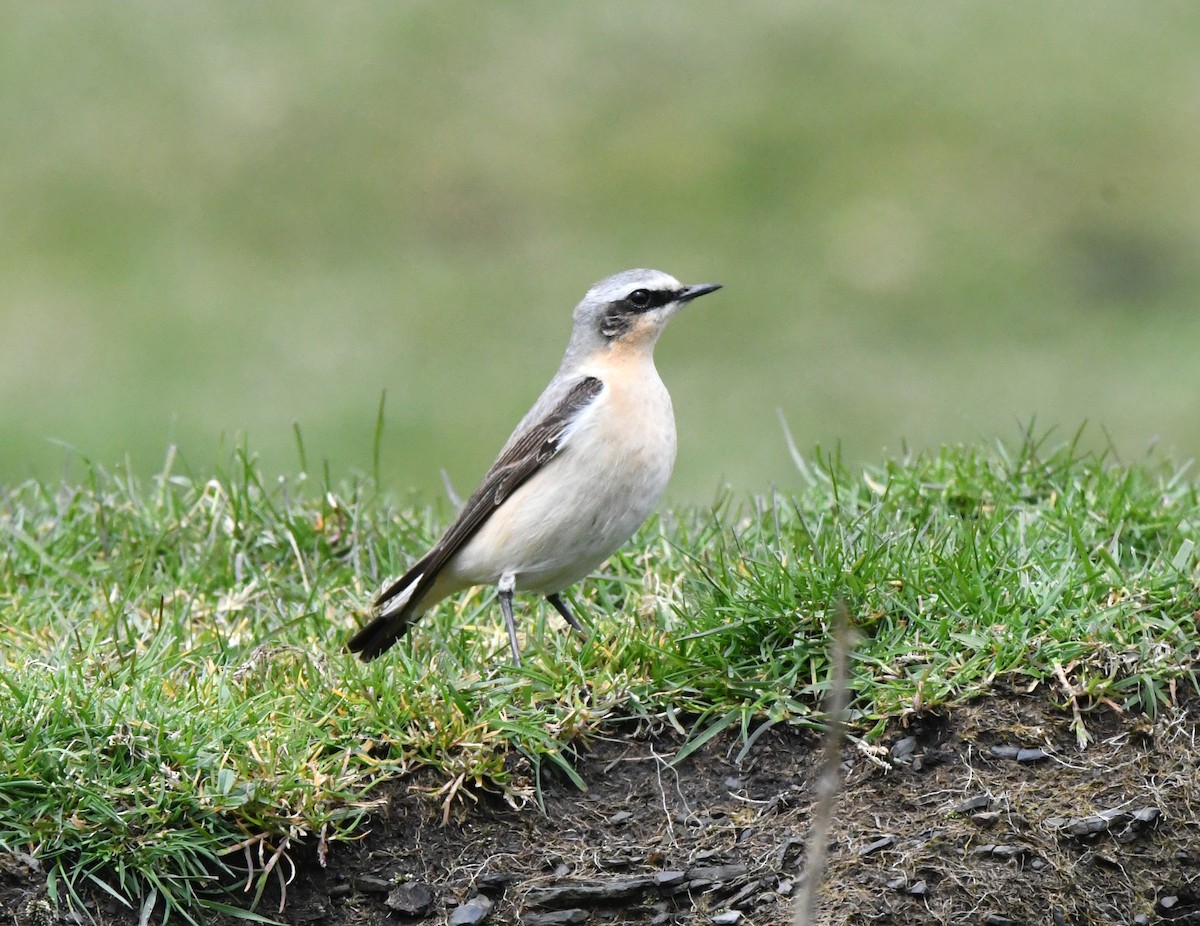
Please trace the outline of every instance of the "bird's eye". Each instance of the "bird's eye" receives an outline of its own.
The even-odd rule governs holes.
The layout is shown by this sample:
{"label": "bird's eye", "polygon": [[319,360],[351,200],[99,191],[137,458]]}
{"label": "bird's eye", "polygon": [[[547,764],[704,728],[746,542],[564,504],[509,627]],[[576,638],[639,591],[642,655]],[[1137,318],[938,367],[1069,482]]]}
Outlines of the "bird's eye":
{"label": "bird's eye", "polygon": [[652,295],[647,289],[637,289],[628,295],[627,302],[633,307],[639,309],[644,309],[650,307],[652,300]]}

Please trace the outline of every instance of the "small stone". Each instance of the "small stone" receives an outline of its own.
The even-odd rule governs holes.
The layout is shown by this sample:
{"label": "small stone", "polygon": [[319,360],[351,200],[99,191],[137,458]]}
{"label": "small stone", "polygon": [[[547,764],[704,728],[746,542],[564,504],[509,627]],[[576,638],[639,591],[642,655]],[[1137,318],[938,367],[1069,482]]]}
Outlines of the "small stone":
{"label": "small stone", "polygon": [[667,870],[658,872],[654,876],[654,882],[659,888],[673,886],[683,881],[686,876],[686,872],[679,870]]}
{"label": "small stone", "polygon": [[493,905],[491,900],[484,895],[476,895],[455,909],[447,920],[448,926],[476,926],[484,921],[490,913]]}
{"label": "small stone", "polygon": [[972,853],[978,856],[988,856],[1003,859],[1010,859],[1023,857],[1027,850],[1021,846],[1006,844],[990,844],[976,847]]}
{"label": "small stone", "polygon": [[745,784],[744,779],[734,776],[729,776],[724,780],[724,784],[727,789],[731,791],[735,791],[743,789]]}
{"label": "small stone", "polygon": [[981,794],[974,796],[963,801],[952,809],[951,813],[964,814],[968,814],[980,810],[986,810],[992,801],[988,795]]}
{"label": "small stone", "polygon": [[608,818],[608,822],[613,825],[621,825],[633,819],[634,815],[631,811],[619,811]]}
{"label": "small stone", "polygon": [[916,738],[911,736],[906,736],[899,740],[891,747],[890,752],[891,758],[895,761],[902,761],[908,759],[915,751],[917,743]]}
{"label": "small stone", "polygon": [[1146,914],[1138,914],[1133,919],[1134,926],[1149,926],[1150,921],[1149,918]]}
{"label": "small stone", "polygon": [[1082,837],[1092,835],[1099,833],[1106,828],[1105,821],[1096,816],[1070,820],[1064,828],[1068,834],[1078,837]]}
{"label": "small stone", "polygon": [[744,886],[726,901],[727,906],[732,909],[739,910],[743,910],[748,909],[754,905],[755,896],[759,893],[761,886],[758,881],[752,881]]}
{"label": "small stone", "polygon": [[923,879],[913,884],[908,887],[906,892],[912,896],[923,896],[927,893],[928,887],[927,882]]}
{"label": "small stone", "polygon": [[364,893],[389,893],[395,886],[395,882],[374,876],[370,875],[359,875],[351,880],[353,887],[358,891]]}
{"label": "small stone", "polygon": [[989,751],[992,756],[1001,759],[1016,759],[1020,751],[1016,746],[992,746]]}
{"label": "small stone", "polygon": [[589,917],[589,912],[574,907],[573,909],[561,910],[542,913],[524,914],[521,921],[525,926],[568,926],[586,922]]}
{"label": "small stone", "polygon": [[1174,895],[1164,895],[1157,900],[1156,905],[1160,913],[1172,910],[1178,904],[1179,900],[1178,896]]}
{"label": "small stone", "polygon": [[1083,838],[1095,835],[1108,830],[1116,823],[1124,822],[1128,816],[1123,810],[1106,810],[1087,817],[1073,818],[1066,820],[1062,827],[1068,835],[1078,838]]}
{"label": "small stone", "polygon": [[1134,841],[1141,833],[1157,824],[1161,818],[1161,811],[1155,807],[1146,807],[1137,810],[1131,816],[1125,827],[1114,835],[1114,839],[1119,843],[1125,844]]}
{"label": "small stone", "polygon": [[792,880],[788,879],[781,879],[774,890],[780,896],[786,897],[791,895],[794,889],[794,884]]}
{"label": "small stone", "polygon": [[876,840],[861,848],[858,854],[861,856],[866,856],[897,845],[897,838],[892,835],[886,835]]}
{"label": "small stone", "polygon": [[1133,820],[1143,825],[1149,825],[1157,823],[1162,815],[1160,810],[1156,807],[1146,807],[1138,810],[1133,813]]}
{"label": "small stone", "polygon": [[1016,757],[1017,761],[1023,763],[1031,763],[1041,761],[1050,757],[1046,751],[1040,748],[1023,748],[1018,751]]}
{"label": "small stone", "polygon": [[580,904],[587,905],[612,906],[639,895],[656,886],[653,877],[629,877],[619,879],[562,883],[533,888],[527,892],[525,900],[528,907],[541,908],[567,908]]}
{"label": "small stone", "polygon": [[712,917],[712,923],[718,926],[732,926],[740,921],[743,915],[740,911],[734,910],[727,910]]}
{"label": "small stone", "polygon": [[889,890],[898,891],[903,890],[907,885],[907,879],[902,876],[886,882],[886,886]]}
{"label": "small stone", "polygon": [[401,884],[390,892],[385,901],[385,905],[393,911],[409,916],[424,916],[432,906],[436,897],[433,887],[426,883],[413,881]]}
{"label": "small stone", "polygon": [[696,881],[725,882],[743,876],[749,870],[745,864],[736,863],[714,866],[701,866],[690,869],[685,873],[690,880]]}

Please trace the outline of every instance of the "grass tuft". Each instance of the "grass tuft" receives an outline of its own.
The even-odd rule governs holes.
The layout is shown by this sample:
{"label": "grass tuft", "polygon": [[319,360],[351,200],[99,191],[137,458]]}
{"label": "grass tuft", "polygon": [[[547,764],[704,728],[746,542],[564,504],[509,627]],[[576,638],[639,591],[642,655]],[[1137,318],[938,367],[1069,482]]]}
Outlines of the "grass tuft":
{"label": "grass tuft", "polygon": [[798,490],[669,513],[649,523],[597,578],[574,590],[576,606],[594,625],[588,642],[565,633],[547,607],[528,601],[522,614],[529,659],[514,669],[491,591],[464,594],[431,614],[388,657],[363,666],[342,645],[375,588],[430,543],[446,517],[425,506],[390,506],[365,481],[311,492],[304,476],[269,483],[244,449],[211,476],[180,473],[173,453],[150,482],[92,465],[78,484],[27,482],[0,491],[0,850],[36,857],[53,901],[81,908],[83,891],[106,891],[131,909],[196,921],[207,910],[229,910],[234,887],[254,898],[274,879],[285,885],[295,845],[314,842],[322,854],[362,826],[378,782],[424,768],[447,815],[481,788],[498,789],[513,803],[537,800],[542,772],[553,769],[586,787],[571,768],[572,745],[616,722],[636,720],[690,731],[689,750],[731,727],[749,744],[766,723],[817,724],[837,603],[845,600],[861,638],[851,684],[856,724],[877,734],[889,720],[986,695],[996,686],[1047,687],[1074,717],[1081,744],[1087,741],[1086,711],[1098,706],[1152,713],[1197,685],[1200,494],[1184,468],[1156,459],[1130,465],[1028,435],[1013,445],[950,447],[853,472],[833,454],[800,460]]}

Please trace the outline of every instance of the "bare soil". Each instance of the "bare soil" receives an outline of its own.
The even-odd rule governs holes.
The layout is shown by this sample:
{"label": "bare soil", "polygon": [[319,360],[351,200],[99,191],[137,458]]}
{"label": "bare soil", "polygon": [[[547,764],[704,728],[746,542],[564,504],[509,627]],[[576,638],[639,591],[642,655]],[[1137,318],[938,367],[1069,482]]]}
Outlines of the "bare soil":
{"label": "bare soil", "polygon": [[[842,924],[1200,924],[1200,779],[1197,702],[1174,708],[1152,721],[1107,710],[1083,715],[1092,743],[1081,749],[1067,713],[1040,695],[1007,694],[897,724],[877,747],[848,741],[818,922]],[[542,777],[541,805],[511,806],[498,796],[479,792],[454,804],[447,823],[434,792],[441,783],[422,775],[387,785],[387,804],[360,841],[331,845],[323,867],[311,845],[292,855],[297,867],[279,920],[294,924],[421,926],[446,923],[739,924],[765,926],[791,922],[791,896],[799,884],[822,741],[811,733],[775,726],[745,747],[740,737],[719,738],[675,765],[680,738],[660,731],[619,730],[580,747],[574,765],[589,787],[584,794],[563,778]],[[47,926],[60,920],[48,909],[37,873],[21,858],[0,855],[0,911],[16,926]],[[91,913],[99,923],[137,922],[137,917],[98,897]],[[258,911],[275,917],[280,897],[267,892]]]}

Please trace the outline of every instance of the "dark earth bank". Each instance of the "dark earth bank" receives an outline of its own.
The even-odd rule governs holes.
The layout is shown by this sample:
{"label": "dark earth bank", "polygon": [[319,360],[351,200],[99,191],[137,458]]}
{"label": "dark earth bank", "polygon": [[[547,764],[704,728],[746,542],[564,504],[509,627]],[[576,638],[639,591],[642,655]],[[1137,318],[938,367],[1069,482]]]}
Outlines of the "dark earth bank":
{"label": "dark earth bank", "polygon": [[[948,711],[911,717],[871,747],[852,738],[843,746],[843,785],[837,802],[818,922],[842,924],[1200,924],[1200,777],[1197,735],[1200,701],[1169,709],[1153,720],[1108,709],[1081,715],[1092,742],[1080,748],[1071,715],[1037,693],[999,695]],[[542,806],[513,807],[492,793],[458,797],[445,824],[438,781],[424,774],[386,786],[386,804],[360,841],[330,845],[323,867],[312,845],[292,854],[295,870],[279,920],[294,924],[421,926],[428,924],[783,924],[791,921],[791,899],[800,882],[822,739],[809,732],[774,726],[746,745],[739,736],[718,737],[677,764],[671,763],[683,740],[672,734],[630,728],[593,740],[576,755],[575,767],[589,787],[584,794],[564,778],[542,778]],[[0,923],[45,926],[66,921],[48,908],[41,878],[27,857],[0,854]],[[98,895],[89,912],[98,924],[137,922],[138,917]],[[258,906],[259,913],[275,917],[281,896],[273,887]]]}

